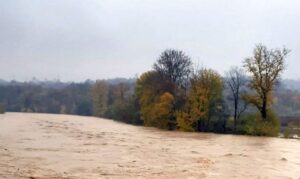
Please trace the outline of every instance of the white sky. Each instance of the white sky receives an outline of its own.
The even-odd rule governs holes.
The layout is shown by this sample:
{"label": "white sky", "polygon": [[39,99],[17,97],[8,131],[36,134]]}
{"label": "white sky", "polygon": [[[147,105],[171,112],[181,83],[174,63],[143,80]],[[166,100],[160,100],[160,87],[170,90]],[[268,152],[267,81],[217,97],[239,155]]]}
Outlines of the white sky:
{"label": "white sky", "polygon": [[122,77],[132,77],[150,69],[162,51],[169,47],[185,51],[197,65],[213,68],[222,74],[233,65],[241,65],[244,58],[252,55],[253,46],[258,43],[262,43],[271,48],[285,46],[292,50],[287,60],[287,69],[284,74],[284,78],[300,79],[300,0],[294,0],[160,0],[0,0],[0,78],[8,80],[29,80],[34,76],[42,80],[59,78],[63,81],[82,81],[86,79],[92,79]]}

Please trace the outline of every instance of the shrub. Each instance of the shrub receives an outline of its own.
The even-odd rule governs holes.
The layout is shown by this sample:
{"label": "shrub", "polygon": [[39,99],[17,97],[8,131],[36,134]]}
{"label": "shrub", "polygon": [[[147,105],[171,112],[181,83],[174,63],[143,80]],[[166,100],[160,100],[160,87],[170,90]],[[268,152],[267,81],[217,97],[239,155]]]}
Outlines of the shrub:
{"label": "shrub", "polygon": [[283,134],[284,138],[289,138],[291,133],[291,130],[289,126],[285,128]]}
{"label": "shrub", "polygon": [[188,132],[193,132],[196,130],[193,127],[193,122],[190,118],[190,117],[187,113],[183,112],[178,112],[176,116],[176,118],[177,126],[178,130]]}
{"label": "shrub", "polygon": [[285,138],[293,138],[294,135],[296,135],[300,136],[299,133],[300,135],[300,121],[299,123],[295,122],[291,122],[287,124],[289,125],[283,130],[283,134]]}
{"label": "shrub", "polygon": [[0,114],[6,113],[5,112],[5,106],[4,105],[0,103]]}
{"label": "shrub", "polygon": [[269,112],[266,120],[262,119],[262,118],[259,113],[247,115],[242,121],[241,126],[238,126],[239,133],[240,132],[249,135],[268,136],[278,136],[280,126],[279,119],[274,112],[270,111]]}
{"label": "shrub", "polygon": [[231,115],[227,120],[226,125],[226,131],[229,132],[233,132],[234,130],[234,119]]}

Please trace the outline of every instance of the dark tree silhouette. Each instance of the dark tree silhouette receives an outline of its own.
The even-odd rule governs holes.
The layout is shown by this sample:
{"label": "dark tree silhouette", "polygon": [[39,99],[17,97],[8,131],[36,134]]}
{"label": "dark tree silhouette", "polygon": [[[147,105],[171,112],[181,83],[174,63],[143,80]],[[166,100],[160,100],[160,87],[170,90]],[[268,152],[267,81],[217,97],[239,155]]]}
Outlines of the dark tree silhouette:
{"label": "dark tree silhouette", "polygon": [[243,87],[245,87],[246,82],[246,78],[245,74],[243,70],[237,67],[233,67],[227,72],[226,77],[226,82],[230,89],[234,106],[234,131],[236,131],[237,122],[239,119],[241,115],[246,109],[248,105],[248,103],[244,101],[242,101],[243,91],[241,91]]}
{"label": "dark tree silhouette", "polygon": [[172,49],[168,49],[163,52],[162,53],[157,61],[154,65],[153,68],[158,72],[169,78],[169,79],[177,85],[181,87],[186,87],[186,82],[190,75],[192,71],[192,63],[190,57],[189,57],[182,51],[180,51]]}

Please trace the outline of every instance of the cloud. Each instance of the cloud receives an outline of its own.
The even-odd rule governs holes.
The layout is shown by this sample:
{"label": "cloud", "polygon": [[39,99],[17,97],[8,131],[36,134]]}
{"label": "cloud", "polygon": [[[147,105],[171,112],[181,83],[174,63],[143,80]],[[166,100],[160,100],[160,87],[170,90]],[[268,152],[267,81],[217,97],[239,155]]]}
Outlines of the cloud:
{"label": "cloud", "polygon": [[166,0],[162,1],[156,0],[89,0],[85,1],[77,0],[55,0],[33,1],[11,0],[0,2],[0,63],[0,77],[6,79],[28,80],[34,76],[40,79],[46,78],[51,79],[59,77],[65,81],[73,80],[80,81],[87,79],[108,78],[120,76],[131,77],[138,73],[149,70],[156,59],[165,48],[174,48],[181,49],[191,56],[195,63],[199,63],[217,70],[222,73],[232,65],[241,64],[243,58],[250,56],[254,45],[261,42],[271,47],[280,47],[284,45],[293,50],[288,60],[288,68],[284,77],[297,79],[300,73],[296,68],[299,64],[300,38],[298,34],[300,27],[299,16],[300,1],[294,0],[287,1],[281,0],[270,1],[266,0],[255,0],[251,1],[241,0],[207,0],[203,1],[189,0]]}

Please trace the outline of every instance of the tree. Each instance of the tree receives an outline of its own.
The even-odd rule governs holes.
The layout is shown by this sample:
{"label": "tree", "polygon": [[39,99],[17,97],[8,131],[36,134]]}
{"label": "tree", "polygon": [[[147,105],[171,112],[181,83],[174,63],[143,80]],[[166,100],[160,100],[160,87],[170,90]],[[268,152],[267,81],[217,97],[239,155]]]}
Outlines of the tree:
{"label": "tree", "polygon": [[191,120],[197,123],[197,131],[204,130],[209,131],[211,117],[218,111],[217,107],[221,104],[223,88],[223,81],[221,76],[216,72],[210,69],[201,69],[192,77],[191,82],[191,87],[189,93],[189,108]]}
{"label": "tree", "polygon": [[190,57],[186,55],[183,51],[180,51],[172,49],[168,49],[164,51],[163,51],[160,56],[156,63],[153,66],[154,70],[160,74],[160,77],[162,81],[166,82],[167,86],[166,92],[170,93],[174,96],[175,100],[174,111],[178,110],[185,104],[186,100],[186,93],[190,75],[192,71],[192,63]]}
{"label": "tree", "polygon": [[[244,86],[245,86],[246,82],[246,78],[245,74],[243,70],[237,67],[232,67],[229,72],[227,72],[226,78],[226,82],[230,89],[233,102],[234,106],[234,131],[236,131],[237,122],[240,117],[241,114],[246,110],[248,103],[243,101],[242,100],[242,95],[243,92],[241,91]],[[240,103],[244,102],[243,103],[243,104]]]}
{"label": "tree", "polygon": [[140,114],[145,126],[151,126],[155,125],[151,122],[152,120],[152,115],[151,111],[152,111],[156,96],[157,93],[161,93],[160,90],[155,88],[158,81],[157,82],[158,77],[158,73],[154,71],[151,71],[143,73],[137,81],[135,92],[139,102],[140,108]]}
{"label": "tree", "polygon": [[91,92],[93,103],[93,109],[94,115],[98,116],[99,117],[104,117],[104,115],[107,109],[107,103],[108,87],[107,83],[103,80],[97,80],[93,87],[92,86]]}
{"label": "tree", "polygon": [[173,129],[174,123],[173,125],[174,121],[173,118],[174,118],[173,108],[173,103],[174,99],[173,95],[167,92],[160,96],[154,106],[153,111],[153,117],[155,124],[156,127],[163,129]]}
{"label": "tree", "polygon": [[158,97],[166,91],[164,83],[162,83],[162,79],[160,75],[155,71],[150,71],[143,73],[137,81],[136,83],[136,87],[135,92],[139,102],[140,108],[140,114],[145,126],[153,126],[155,125],[153,121],[153,115],[152,111],[154,107],[156,101]]}
{"label": "tree", "polygon": [[272,91],[275,84],[278,83],[278,80],[283,71],[285,66],[284,61],[289,52],[289,50],[285,48],[281,49],[267,49],[267,47],[263,45],[257,45],[253,52],[253,57],[246,58],[244,62],[244,67],[252,74],[249,86],[256,92],[256,95],[248,97],[249,102],[256,106],[260,112],[262,119],[266,121],[268,114],[268,110],[271,106],[272,102]]}
{"label": "tree", "polygon": [[[163,81],[163,77],[159,73],[155,71],[148,71],[150,72],[143,73],[137,81],[136,86],[136,95],[138,99],[140,106],[140,114],[141,118],[144,122],[144,126],[150,126],[168,129],[173,129],[175,126],[175,118],[168,115],[173,114],[174,105],[173,104],[174,98],[172,94],[168,92],[169,85],[168,82],[170,81]],[[171,110],[172,112],[168,111]]]}
{"label": "tree", "polygon": [[85,116],[89,116],[92,115],[91,104],[89,101],[83,101],[81,102],[80,102],[76,108],[76,114]]}
{"label": "tree", "polygon": [[192,63],[189,57],[182,51],[180,51],[172,49],[168,49],[163,52],[162,53],[157,61],[154,65],[153,68],[158,72],[164,75],[165,76],[178,86],[181,87],[186,87],[186,82],[188,79],[192,71]]}
{"label": "tree", "polygon": [[132,107],[131,95],[132,95],[129,90],[130,90],[130,84],[122,82],[112,86],[111,90],[112,96],[112,103],[110,106],[110,111],[112,116],[109,116],[116,120],[122,121],[130,124],[133,117],[133,112],[134,114]]}

